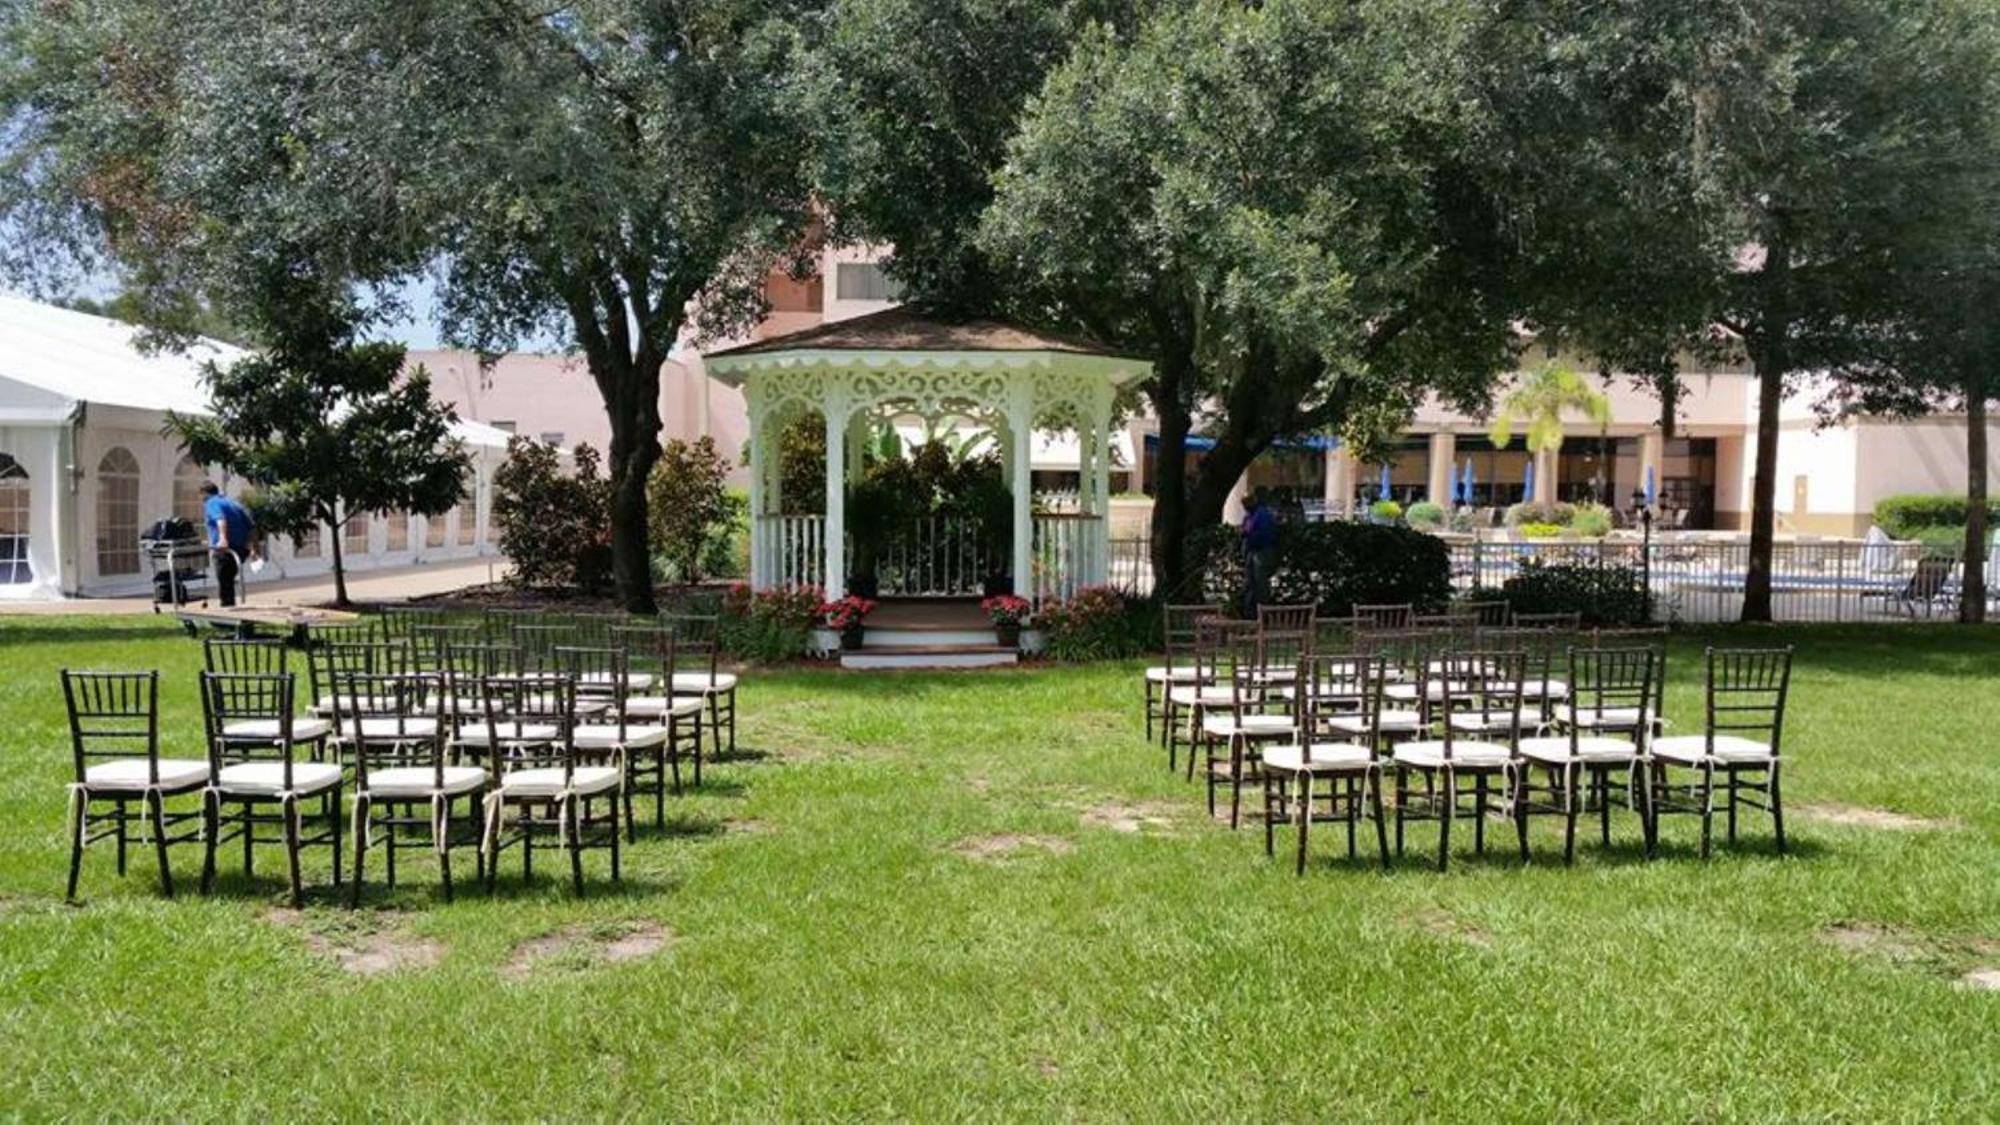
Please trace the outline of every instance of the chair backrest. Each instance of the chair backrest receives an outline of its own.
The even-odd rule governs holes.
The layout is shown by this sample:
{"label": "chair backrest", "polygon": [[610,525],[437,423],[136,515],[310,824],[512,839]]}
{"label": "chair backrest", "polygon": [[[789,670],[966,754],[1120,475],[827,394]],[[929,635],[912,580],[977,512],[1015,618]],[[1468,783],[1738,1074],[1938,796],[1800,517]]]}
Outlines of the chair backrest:
{"label": "chair backrest", "polygon": [[1512,625],[1521,628],[1532,628],[1574,631],[1581,628],[1581,612],[1553,612],[1549,613],[1515,614],[1512,618]]}
{"label": "chair backrest", "polygon": [[480,624],[488,643],[512,643],[513,627],[518,624],[536,624],[540,617],[540,611],[515,607],[487,607],[480,613]]}
{"label": "chair backrest", "polygon": [[417,627],[447,624],[447,615],[442,609],[416,606],[384,606],[379,614],[384,635],[394,638],[413,639]]}
{"label": "chair backrest", "polygon": [[1578,643],[1587,647],[1614,648],[1645,647],[1653,652],[1653,697],[1651,714],[1656,717],[1664,715],[1664,696],[1670,670],[1668,643],[1670,633],[1667,625],[1601,627],[1579,636]]}
{"label": "chair backrest", "polygon": [[1235,619],[1219,615],[1199,619],[1195,624],[1195,637],[1190,656],[1190,662],[1203,682],[1221,686],[1226,685],[1234,657],[1233,647],[1239,635],[1254,631],[1254,627]]}
{"label": "chair backrest", "polygon": [[516,621],[511,628],[512,641],[522,654],[524,670],[555,670],[554,651],[557,647],[573,643],[575,635],[570,623],[536,619],[532,621]]}
{"label": "chair backrest", "polygon": [[1775,760],[1778,754],[1794,650],[1788,646],[1781,648],[1706,649],[1706,737],[1711,755],[1717,734],[1765,739]]}
{"label": "chair backrest", "polygon": [[421,669],[442,670],[445,651],[453,645],[475,644],[481,641],[484,629],[477,623],[461,622],[445,624],[423,623],[413,624],[410,629],[410,644],[413,658]]}
{"label": "chair backrest", "polygon": [[358,782],[364,786],[370,768],[391,766],[431,768],[434,786],[442,788],[445,760],[446,676],[431,670],[382,674],[351,673],[342,678],[335,709],[337,728],[350,748]]}
{"label": "chair backrest", "polygon": [[1163,607],[1163,643],[1169,666],[1191,659],[1201,620],[1223,617],[1224,612],[1220,604],[1168,604]]}
{"label": "chair backrest", "polygon": [[377,621],[365,618],[357,621],[342,623],[316,624],[307,626],[307,637],[309,649],[324,643],[347,644],[360,644],[373,643],[382,637]]}
{"label": "chair backrest", "polygon": [[210,637],[203,640],[205,670],[212,672],[243,674],[273,674],[287,672],[288,647],[276,639],[243,639]]}
{"label": "chair backrest", "polygon": [[1314,631],[1318,616],[1316,604],[1306,603],[1291,604],[1260,604],[1256,609],[1259,630],[1311,635]]}
{"label": "chair backrest", "polygon": [[1446,652],[1438,662],[1438,690],[1443,709],[1442,740],[1446,760],[1454,756],[1457,743],[1466,736],[1455,731],[1449,717],[1455,714],[1470,714],[1482,720],[1482,731],[1474,738],[1481,742],[1503,741],[1511,753],[1518,750],[1527,655],[1523,651],[1454,649]]}
{"label": "chair backrest", "polygon": [[[1599,721],[1592,725],[1601,730],[1607,718],[1626,712],[1634,714],[1635,741],[1644,742],[1657,715],[1654,680],[1660,655],[1649,647],[1571,648],[1568,655],[1569,702],[1577,711],[1595,713]],[[1583,735],[1585,723],[1568,723],[1573,749]]]}
{"label": "chair backrest", "polygon": [[1471,618],[1483,627],[1505,627],[1511,623],[1511,604],[1503,600],[1474,600],[1456,603],[1451,608],[1451,612],[1456,616]]}
{"label": "chair backrest", "polygon": [[554,652],[557,668],[574,687],[577,695],[611,702],[610,713],[618,728],[621,742],[625,734],[626,708],[630,671],[627,651],[621,647],[559,646]]}
{"label": "chair backrest", "polygon": [[489,677],[483,682],[481,691],[489,733],[533,725],[546,725],[556,732],[553,739],[515,744],[504,757],[496,757],[496,769],[561,767],[566,789],[574,771],[575,685],[568,676],[555,673],[536,672],[519,675]]}
{"label": "chair backrest", "polygon": [[1304,630],[1286,631],[1259,628],[1242,630],[1254,643],[1252,683],[1268,686],[1285,684],[1295,677],[1298,666],[1312,651],[1312,633]]}
{"label": "chair backrest", "polygon": [[1352,740],[1347,732],[1327,725],[1336,716],[1360,717],[1365,731],[1364,739],[1372,754],[1379,754],[1379,718],[1382,697],[1381,660],[1375,655],[1356,652],[1325,653],[1315,652],[1301,659],[1294,694],[1294,720],[1303,745]]}
{"label": "chair backrest", "polygon": [[323,700],[338,694],[335,686],[348,674],[387,674],[411,671],[410,651],[405,643],[393,641],[372,642],[317,642],[308,652],[308,666],[311,691],[317,699]]}
{"label": "chair backrest", "polygon": [[[219,771],[225,764],[261,760],[282,761],[284,788],[290,790],[294,737],[294,695],[296,680],[292,674],[232,674],[200,672],[200,684],[209,756],[212,768]],[[239,723],[257,724],[246,731]]]}
{"label": "chair backrest", "polygon": [[1356,634],[1355,649],[1377,658],[1377,675],[1384,683],[1420,681],[1424,678],[1431,652],[1442,643],[1438,635],[1409,629],[1376,631]]}
{"label": "chair backrest", "polygon": [[76,783],[83,783],[90,762],[143,757],[148,763],[149,783],[158,784],[158,672],[80,672],[65,669],[61,672],[72,744]]}
{"label": "chair backrest", "polygon": [[1400,630],[1409,628],[1416,614],[1414,604],[1396,604],[1354,605],[1352,618],[1356,632],[1380,630]]}
{"label": "chair backrest", "polygon": [[625,615],[614,613],[577,613],[569,615],[566,619],[571,628],[571,636],[565,644],[586,647],[602,647],[610,643],[614,629],[624,626],[628,620]]}
{"label": "chair backrest", "polygon": [[719,619],[713,615],[676,613],[662,615],[660,621],[674,631],[674,642],[668,654],[668,673],[699,674],[706,677],[705,683],[714,684],[719,666]]}
{"label": "chair backrest", "polygon": [[486,677],[518,674],[522,670],[520,650],[509,644],[468,643],[449,642],[443,651],[438,670],[442,673],[446,712],[461,720],[468,722],[478,721],[484,710],[481,700],[481,684]]}
{"label": "chair backrest", "polygon": [[613,628],[609,647],[620,647],[626,651],[629,669],[635,674],[649,673],[659,677],[658,692],[663,695],[671,695],[671,676],[677,655],[677,631],[671,626],[649,621],[641,623],[630,623]]}

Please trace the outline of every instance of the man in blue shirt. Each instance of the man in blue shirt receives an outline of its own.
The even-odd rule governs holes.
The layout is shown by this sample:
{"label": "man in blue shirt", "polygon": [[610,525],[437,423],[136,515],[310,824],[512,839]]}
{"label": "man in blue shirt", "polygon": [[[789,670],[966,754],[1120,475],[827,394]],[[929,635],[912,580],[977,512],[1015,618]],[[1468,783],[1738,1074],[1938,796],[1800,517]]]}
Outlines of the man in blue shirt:
{"label": "man in blue shirt", "polygon": [[236,500],[223,494],[213,482],[205,482],[202,487],[205,523],[213,560],[212,569],[221,607],[228,608],[236,604],[240,564],[250,548],[254,522],[249,510]]}
{"label": "man in blue shirt", "polygon": [[1241,528],[1246,569],[1246,616],[1254,616],[1257,607],[1269,601],[1272,575],[1276,564],[1278,529],[1277,516],[1265,490],[1260,487],[1249,498]]}

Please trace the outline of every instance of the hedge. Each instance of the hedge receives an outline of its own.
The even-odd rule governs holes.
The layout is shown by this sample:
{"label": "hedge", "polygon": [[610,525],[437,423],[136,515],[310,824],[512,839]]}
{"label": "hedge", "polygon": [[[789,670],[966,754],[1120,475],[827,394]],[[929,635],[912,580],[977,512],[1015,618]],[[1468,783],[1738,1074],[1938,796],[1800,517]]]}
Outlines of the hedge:
{"label": "hedge", "polygon": [[[1438,611],[1448,602],[1451,593],[1449,550],[1440,538],[1404,527],[1343,521],[1322,523],[1284,523],[1280,527],[1271,593],[1276,602],[1316,604],[1323,617],[1350,617],[1355,604],[1414,604],[1422,611]],[[1191,537],[1191,557],[1203,597],[1236,609],[1244,603],[1245,578],[1239,532],[1220,525],[1202,530]]]}
{"label": "hedge", "polygon": [[[1924,530],[1935,528],[1956,528],[1961,532],[1968,520],[1969,506],[1966,496],[1947,494],[1900,494],[1882,498],[1875,506],[1874,519],[1884,532],[1896,539],[1922,539]],[[1989,521],[2000,527],[2000,500],[1988,500]]]}
{"label": "hedge", "polygon": [[1647,620],[1646,594],[1640,571],[1634,566],[1594,563],[1567,563],[1545,564],[1529,559],[1501,586],[1500,597],[1508,603],[1513,614],[1579,613],[1587,625],[1618,626],[1639,624]]}

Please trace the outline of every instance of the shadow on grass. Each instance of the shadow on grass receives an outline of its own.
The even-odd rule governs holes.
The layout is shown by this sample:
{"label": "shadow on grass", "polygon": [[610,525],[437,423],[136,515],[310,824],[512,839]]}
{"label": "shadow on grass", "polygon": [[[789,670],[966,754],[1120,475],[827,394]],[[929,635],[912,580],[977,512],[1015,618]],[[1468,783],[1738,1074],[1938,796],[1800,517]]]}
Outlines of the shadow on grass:
{"label": "shadow on grass", "polygon": [[751,764],[783,761],[776,752],[744,747],[711,754],[705,758],[706,764],[715,765]]}
{"label": "shadow on grass", "polygon": [[172,618],[137,618],[131,623],[91,625],[49,625],[46,618],[24,616],[18,618],[0,617],[0,637],[6,645],[148,642],[186,636],[185,632]]}

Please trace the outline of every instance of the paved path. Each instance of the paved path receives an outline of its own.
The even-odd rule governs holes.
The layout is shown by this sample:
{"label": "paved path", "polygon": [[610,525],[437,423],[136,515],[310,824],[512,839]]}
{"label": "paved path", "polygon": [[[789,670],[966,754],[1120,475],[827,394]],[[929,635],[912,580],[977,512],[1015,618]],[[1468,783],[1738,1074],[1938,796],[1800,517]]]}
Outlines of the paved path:
{"label": "paved path", "polygon": [[[506,572],[506,559],[496,557],[459,560],[350,573],[347,582],[350,598],[358,602],[391,601],[445,593],[498,580]],[[149,596],[120,598],[85,598],[54,602],[12,603],[0,600],[0,615],[108,615],[152,613],[154,606]],[[267,582],[251,582],[243,605],[317,605],[331,603],[335,593],[331,574]]]}

